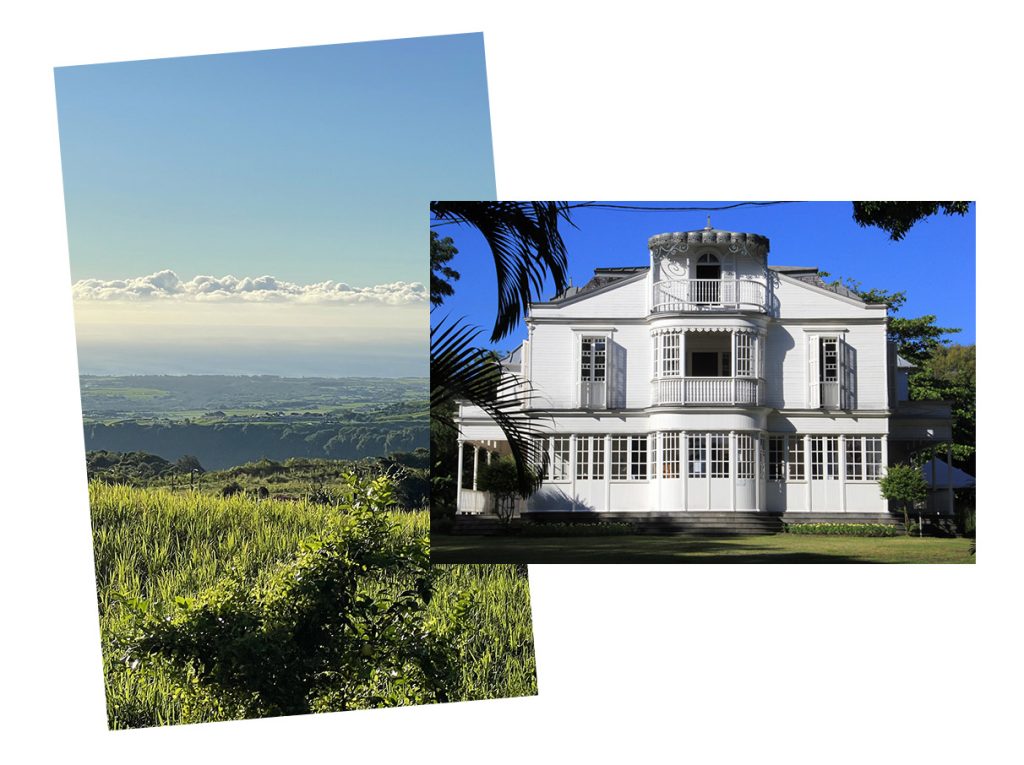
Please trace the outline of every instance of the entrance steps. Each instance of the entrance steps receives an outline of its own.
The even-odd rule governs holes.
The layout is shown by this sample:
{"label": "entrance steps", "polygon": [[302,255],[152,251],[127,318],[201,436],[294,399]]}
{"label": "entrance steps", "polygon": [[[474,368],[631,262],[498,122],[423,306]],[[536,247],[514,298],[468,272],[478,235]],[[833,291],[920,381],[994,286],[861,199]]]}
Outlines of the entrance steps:
{"label": "entrance steps", "polygon": [[611,522],[626,522],[635,524],[638,533],[666,534],[681,533],[704,535],[731,535],[774,534],[782,531],[782,521],[779,515],[756,512],[730,511],[692,511],[688,512],[637,512],[569,513],[549,512],[523,513],[523,520],[538,523],[550,522],[563,523]]}

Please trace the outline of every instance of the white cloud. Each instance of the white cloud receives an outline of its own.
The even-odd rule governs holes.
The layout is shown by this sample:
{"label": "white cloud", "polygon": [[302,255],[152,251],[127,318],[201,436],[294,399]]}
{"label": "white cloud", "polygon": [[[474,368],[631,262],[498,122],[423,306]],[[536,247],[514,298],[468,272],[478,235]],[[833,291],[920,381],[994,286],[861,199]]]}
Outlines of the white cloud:
{"label": "white cloud", "polygon": [[72,286],[75,301],[150,301],[245,302],[253,303],[288,302],[311,304],[353,304],[412,305],[426,303],[428,298],[425,286],[417,282],[396,282],[365,287],[354,287],[342,282],[328,281],[305,285],[282,281],[270,275],[238,278],[230,275],[219,277],[201,275],[184,282],[172,270],[163,270],[147,276],[116,280],[82,279]]}

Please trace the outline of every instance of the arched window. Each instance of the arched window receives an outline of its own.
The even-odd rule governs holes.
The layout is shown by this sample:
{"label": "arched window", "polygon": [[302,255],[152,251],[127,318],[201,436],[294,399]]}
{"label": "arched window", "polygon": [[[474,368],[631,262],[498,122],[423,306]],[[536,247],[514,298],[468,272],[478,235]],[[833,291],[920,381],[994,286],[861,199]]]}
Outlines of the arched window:
{"label": "arched window", "polygon": [[721,266],[718,257],[711,253],[707,253],[700,256],[697,262],[695,276],[698,279],[721,279]]}
{"label": "arched window", "polygon": [[721,295],[720,289],[721,271],[721,265],[718,257],[710,253],[705,253],[698,258],[695,270],[695,279],[692,286],[691,302],[699,304],[712,305],[720,303]]}

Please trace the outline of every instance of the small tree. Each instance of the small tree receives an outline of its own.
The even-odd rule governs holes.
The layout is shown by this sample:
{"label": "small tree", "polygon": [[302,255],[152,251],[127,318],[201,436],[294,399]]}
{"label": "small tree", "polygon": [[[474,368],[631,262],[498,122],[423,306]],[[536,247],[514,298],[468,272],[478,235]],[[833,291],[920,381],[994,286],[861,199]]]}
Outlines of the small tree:
{"label": "small tree", "polygon": [[881,492],[884,499],[902,502],[906,534],[910,534],[909,509],[913,503],[924,501],[927,497],[928,488],[922,473],[919,469],[909,465],[894,465],[889,468],[886,475],[879,482]]}
{"label": "small tree", "polygon": [[[509,525],[514,515],[516,499],[521,496],[526,497],[521,491],[518,471],[515,463],[511,458],[501,457],[479,467],[477,478],[477,489],[492,494],[495,505],[495,512],[505,524]],[[536,487],[537,478],[536,474],[531,471],[531,477]]]}
{"label": "small tree", "polygon": [[184,455],[179,457],[175,464],[177,471],[183,474],[189,474],[194,471],[201,473],[206,472],[195,455]]}

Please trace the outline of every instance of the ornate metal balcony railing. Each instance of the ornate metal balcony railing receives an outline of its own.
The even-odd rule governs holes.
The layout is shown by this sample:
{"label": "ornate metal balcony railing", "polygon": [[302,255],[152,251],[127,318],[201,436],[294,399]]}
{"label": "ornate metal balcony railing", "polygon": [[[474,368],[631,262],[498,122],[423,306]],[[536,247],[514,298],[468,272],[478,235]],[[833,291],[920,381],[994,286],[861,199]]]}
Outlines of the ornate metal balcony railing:
{"label": "ornate metal balcony railing", "polygon": [[743,278],[739,279],[695,279],[665,280],[655,283],[652,305],[653,312],[673,312],[723,310],[745,310],[761,312],[767,312],[767,290],[764,283],[754,279]]}
{"label": "ornate metal balcony railing", "polygon": [[652,380],[652,405],[759,405],[763,398],[763,381],[751,378],[723,377],[669,377]]}

